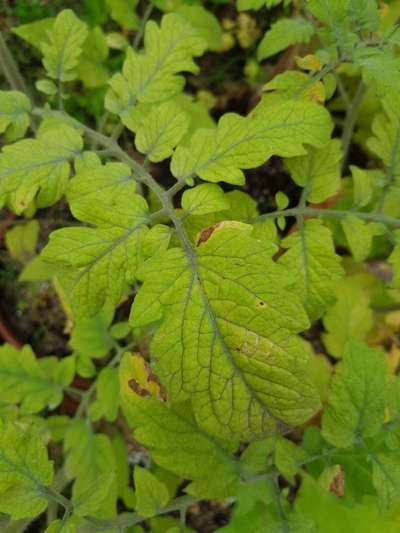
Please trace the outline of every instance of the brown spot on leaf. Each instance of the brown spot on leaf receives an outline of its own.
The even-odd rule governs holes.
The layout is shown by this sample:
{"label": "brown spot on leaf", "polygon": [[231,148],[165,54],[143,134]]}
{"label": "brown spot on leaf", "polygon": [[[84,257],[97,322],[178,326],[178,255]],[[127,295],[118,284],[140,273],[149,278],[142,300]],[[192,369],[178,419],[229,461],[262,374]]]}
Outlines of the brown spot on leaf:
{"label": "brown spot on leaf", "polygon": [[128,383],[131,389],[138,395],[142,397],[149,397],[149,396],[157,398],[163,401],[167,401],[167,391],[157,375],[153,372],[148,362],[142,357],[137,354],[133,353],[131,354],[137,365],[138,370],[137,379],[134,378],[130,379]]}
{"label": "brown spot on leaf", "polygon": [[206,228],[199,233],[197,241],[197,246],[199,246],[207,241],[218,227],[222,224],[220,223],[216,223]]}
{"label": "brown spot on leaf", "polygon": [[258,300],[256,304],[257,309],[258,308],[262,308],[266,306],[266,303],[264,301],[260,300]]}
{"label": "brown spot on leaf", "polygon": [[339,497],[344,497],[345,481],[343,466],[339,465],[339,470],[337,474],[333,477],[329,487],[330,492],[331,492],[338,496]]}
{"label": "brown spot on leaf", "polygon": [[141,386],[136,380],[132,378],[128,382],[131,389],[138,395],[142,397],[147,397],[151,396],[151,393],[146,389]]}

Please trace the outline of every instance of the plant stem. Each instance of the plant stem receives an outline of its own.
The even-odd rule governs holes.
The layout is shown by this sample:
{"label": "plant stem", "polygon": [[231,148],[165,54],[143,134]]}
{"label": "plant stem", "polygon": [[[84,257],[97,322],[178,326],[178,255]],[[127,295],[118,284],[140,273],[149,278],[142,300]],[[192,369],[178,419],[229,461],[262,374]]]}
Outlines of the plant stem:
{"label": "plant stem", "polygon": [[[180,219],[176,214],[171,202],[169,192],[164,190],[152,177],[141,164],[136,161],[125,152],[114,140],[99,133],[66,114],[54,111],[49,113],[56,116],[60,115],[78,128],[82,129],[89,138],[96,140],[98,144],[109,150],[110,155],[121,161],[126,163],[132,170],[136,181],[143,183],[153,190],[160,200],[163,206],[164,211],[171,219],[175,226],[179,226],[178,234],[186,241],[185,249],[189,245],[191,249],[190,240],[184,236],[185,233]],[[380,222],[388,226],[396,228],[400,228],[400,220],[396,218],[387,216],[377,212],[371,213],[351,210],[347,211],[339,210],[316,208],[303,206],[283,210],[279,210],[261,215],[255,219],[259,221],[264,219],[294,216],[340,218],[352,215],[364,220],[369,221]],[[33,113],[40,116],[48,112],[35,107]],[[177,183],[172,187],[178,189]]]}
{"label": "plant stem", "polygon": [[313,217],[342,218],[351,215],[364,220],[369,221],[379,222],[391,227],[400,228],[400,219],[383,215],[379,213],[371,213],[351,210],[347,211],[308,207],[298,207],[275,211],[261,215],[256,219],[248,221],[251,222],[256,220],[273,219],[283,216],[286,217],[294,217],[298,216]]}
{"label": "plant stem", "polygon": [[[31,93],[26,86],[24,79],[8,47],[1,31],[0,32],[0,67],[7,81],[12,89],[24,93],[34,104],[34,101]],[[33,132],[36,132],[36,125],[34,120],[32,120],[30,125]]]}
{"label": "plant stem", "polygon": [[[123,530],[129,527],[131,527],[142,522],[147,519],[137,513],[123,513],[114,520],[101,520],[91,517],[85,517],[87,521],[91,524],[86,530],[84,527],[83,531],[91,532],[98,531],[103,531],[111,529],[119,529]],[[199,500],[190,496],[183,496],[175,499],[169,505],[158,512],[158,515],[162,515],[177,511],[181,512],[182,510],[186,510],[189,506],[197,502]]]}
{"label": "plant stem", "polygon": [[274,499],[275,506],[277,513],[281,526],[282,533],[290,533],[289,526],[282,505],[281,500],[281,496],[278,481],[278,476],[274,476],[276,477],[272,481],[272,491]]}
{"label": "plant stem", "polygon": [[341,75],[336,74],[335,76],[338,89],[339,92],[347,109],[348,111],[351,105],[351,101],[349,97],[348,93],[344,85],[340,76]]}
{"label": "plant stem", "polygon": [[342,142],[343,157],[342,160],[342,172],[345,168],[347,163],[349,149],[350,149],[351,142],[361,103],[366,91],[366,88],[363,82],[361,81],[358,86],[356,93],[348,108],[343,125]]}
{"label": "plant stem", "polygon": [[135,38],[132,46],[134,50],[136,50],[140,43],[143,37],[146,25],[147,22],[150,17],[154,7],[151,1],[150,2],[145,11],[141,20],[140,26],[135,36]]}
{"label": "plant stem", "polygon": [[3,72],[8,82],[12,89],[25,93],[30,99],[31,97],[23,78],[15,61],[11,53],[1,32],[0,33],[0,65]]}
{"label": "plant stem", "polygon": [[43,493],[44,496],[49,500],[57,503],[63,507],[68,514],[71,514],[73,509],[73,505],[69,499],[64,496],[60,493],[48,487],[42,487],[41,489]]}

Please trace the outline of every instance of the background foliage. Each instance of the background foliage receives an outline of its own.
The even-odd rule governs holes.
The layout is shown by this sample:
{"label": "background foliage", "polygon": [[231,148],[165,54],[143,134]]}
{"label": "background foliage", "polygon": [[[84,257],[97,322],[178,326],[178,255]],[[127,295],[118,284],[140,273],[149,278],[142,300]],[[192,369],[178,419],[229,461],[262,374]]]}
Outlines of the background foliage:
{"label": "background foliage", "polygon": [[308,533],[397,531],[400,496],[399,424],[400,298],[400,2],[367,0],[209,0],[161,0],[14,1],[2,6],[0,118],[1,291],[0,346],[0,530],[6,532],[43,531],[47,533],[104,532],[275,532]]}

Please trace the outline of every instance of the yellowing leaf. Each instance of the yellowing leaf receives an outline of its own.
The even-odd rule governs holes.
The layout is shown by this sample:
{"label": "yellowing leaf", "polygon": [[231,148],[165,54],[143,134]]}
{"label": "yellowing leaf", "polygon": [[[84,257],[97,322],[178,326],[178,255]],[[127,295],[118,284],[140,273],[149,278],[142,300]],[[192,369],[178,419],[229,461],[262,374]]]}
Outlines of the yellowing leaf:
{"label": "yellowing leaf", "polygon": [[[161,384],[140,356],[125,354],[120,364],[120,386],[122,407],[129,424],[135,429],[135,439],[149,450],[154,461],[165,469],[191,481],[186,491],[198,497],[208,497],[223,498],[233,494],[238,483],[238,464],[233,454],[237,446],[235,442],[224,442],[202,430],[197,424],[188,403],[176,403],[170,406],[156,398],[161,394]],[[203,460],[197,459],[200,454]]]}
{"label": "yellowing leaf", "polygon": [[143,197],[135,194],[130,197],[123,197],[109,207],[101,202],[91,205],[88,210],[78,211],[81,220],[96,221],[97,227],[77,227],[63,228],[52,233],[48,244],[42,252],[42,257],[47,261],[58,264],[63,267],[60,273],[60,278],[67,292],[72,306],[77,315],[92,315],[99,311],[108,300],[115,305],[120,299],[127,284],[134,280],[138,266],[142,259],[142,242],[148,230],[145,224],[148,220],[148,206]]}
{"label": "yellowing leaf", "polygon": [[162,17],[161,28],[153,21],[147,22],[144,40],[145,53],[139,54],[128,48],[128,50],[122,73],[115,74],[110,81],[110,89],[106,98],[106,106],[108,110],[119,115],[127,127],[136,131],[136,122],[133,118],[137,102],[149,103],[160,102],[168,99],[180,92],[186,80],[178,73],[185,72],[197,72],[198,68],[192,58],[201,55],[206,47],[205,41],[197,34],[196,30],[181,17],[175,14],[169,14]]}
{"label": "yellowing leaf", "polygon": [[317,72],[321,70],[323,65],[319,57],[315,55],[309,54],[303,57],[297,57],[296,60],[297,65],[302,69],[305,70],[317,71]]}
{"label": "yellowing leaf", "polygon": [[289,99],[300,99],[322,103],[325,101],[326,95],[325,86],[320,80],[314,81],[310,76],[303,72],[289,70],[277,75],[263,87],[264,91],[269,92],[266,97],[266,101],[271,105]]}
{"label": "yellowing leaf", "polygon": [[321,107],[311,103],[290,101],[270,107],[262,101],[248,117],[242,117],[233,113],[227,113],[220,119],[216,131],[198,130],[193,136],[188,146],[179,146],[172,157],[171,172],[179,181],[197,175],[204,180],[214,182],[223,181],[236,184],[243,184],[244,180],[242,169],[253,168],[260,165],[273,155],[291,157],[305,153],[304,144],[320,146],[327,142],[331,127],[330,119],[325,110]]}
{"label": "yellowing leaf", "polygon": [[[244,224],[228,222],[205,229],[199,236],[197,249],[189,257],[180,249],[171,249],[146,263],[140,274],[145,282],[135,299],[130,322],[135,328],[162,319],[151,344],[152,357],[157,361],[157,371],[174,399],[191,398],[198,422],[206,429],[222,437],[244,439],[262,435],[288,424],[302,423],[312,415],[319,406],[318,396],[305,375],[308,355],[296,334],[307,326],[307,320],[301,307],[291,291],[289,299],[286,294],[291,281],[285,270],[271,260],[275,247],[271,244],[263,244],[250,237],[251,227]],[[162,268],[163,276],[158,275]]]}

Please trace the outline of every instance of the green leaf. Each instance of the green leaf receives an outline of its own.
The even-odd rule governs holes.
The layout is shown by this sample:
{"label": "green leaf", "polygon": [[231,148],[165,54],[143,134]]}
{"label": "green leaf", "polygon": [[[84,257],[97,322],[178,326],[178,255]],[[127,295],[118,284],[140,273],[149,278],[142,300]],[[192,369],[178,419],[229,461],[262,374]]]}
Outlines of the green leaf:
{"label": "green leaf", "polygon": [[30,119],[29,114],[31,110],[31,104],[27,96],[20,92],[16,91],[0,91],[0,133],[4,133],[8,141],[13,141],[25,135],[30,123]]}
{"label": "green leaf", "polygon": [[322,338],[325,346],[330,355],[341,358],[345,344],[350,337],[359,340],[364,340],[371,329],[373,324],[373,315],[370,305],[370,297],[361,277],[353,276],[348,277],[337,283],[336,298],[336,302],[327,312],[323,318],[324,327],[327,333],[323,333]]}
{"label": "green leaf", "polygon": [[372,457],[373,467],[373,483],[377,493],[380,510],[383,512],[388,510],[400,501],[400,462],[397,454],[390,455],[388,454],[379,454]]}
{"label": "green leaf", "polygon": [[113,338],[119,340],[124,338],[131,332],[131,328],[128,321],[120,321],[122,322],[117,322],[111,326],[110,330],[110,334],[111,334]]}
{"label": "green leaf", "polygon": [[373,136],[367,140],[367,147],[382,160],[386,169],[386,180],[388,184],[393,183],[400,184],[400,123],[399,98],[387,98],[382,101],[384,112],[376,115],[372,123],[372,128]]}
{"label": "green leaf", "polygon": [[70,207],[73,214],[77,219],[93,224],[104,224],[109,216],[108,211],[115,208],[121,198],[131,198],[135,201],[136,184],[132,176],[131,171],[127,165],[113,162],[103,165],[87,166],[77,169],[77,173],[70,181],[67,192],[67,196]]}
{"label": "green leaf", "polygon": [[55,83],[51,80],[47,79],[40,79],[42,80],[38,80],[35,84],[36,89],[42,92],[47,95],[52,96],[53,96],[58,93],[57,92],[57,87]]}
{"label": "green leaf", "polygon": [[351,165],[350,168],[352,174],[353,182],[354,204],[358,207],[362,207],[366,205],[371,201],[373,193],[373,174],[367,170],[362,169],[357,167],[358,166]]}
{"label": "green leaf", "polygon": [[176,145],[181,141],[187,130],[189,118],[185,112],[181,110],[179,106],[172,101],[168,101],[157,106],[152,107],[149,113],[143,119],[136,133],[135,144],[138,150],[146,155],[150,161],[155,162],[161,161],[171,156]]}
{"label": "green leaf", "polygon": [[[61,403],[63,396],[63,388],[73,380],[73,368],[68,368],[69,361],[62,360],[58,361],[52,357],[37,359],[29,346],[25,346],[21,351],[5,343],[0,349],[0,401],[9,404],[21,404],[21,409],[27,413],[37,413],[47,406],[53,409]],[[67,372],[63,377],[62,372]]]}
{"label": "green leaf", "polygon": [[41,47],[43,54],[43,63],[50,78],[57,80],[61,82],[70,81],[76,78],[76,67],[78,66],[83,44],[87,37],[88,32],[86,24],[76,17],[72,10],[67,9],[60,12],[57,17],[51,30],[48,34],[48,40],[41,43]]}
{"label": "green leaf", "polygon": [[97,227],[74,227],[58,229],[50,235],[49,243],[42,252],[42,258],[65,267],[61,275],[61,280],[67,292],[74,311],[79,316],[94,315],[108,301],[114,305],[118,303],[128,283],[134,281],[142,256],[141,248],[147,229],[144,225],[148,219],[148,206],[143,197],[137,194],[130,197],[122,197],[112,206],[111,210],[104,210],[104,203],[93,204],[87,214],[79,212],[80,219],[90,221],[96,220]]}
{"label": "green leaf", "polygon": [[85,41],[79,63],[77,67],[77,75],[87,89],[92,89],[105,86],[107,84],[109,77],[109,73],[104,63],[108,57],[108,47],[106,37],[104,33],[100,27],[95,27],[89,31],[88,36]]}
{"label": "green leaf", "polygon": [[350,15],[349,6],[349,0],[337,0],[333,2],[330,0],[308,0],[307,4],[307,8],[314,16],[327,27],[320,32],[323,38],[324,44],[335,44],[342,52],[345,51],[351,54],[355,45],[358,40],[357,36],[354,32],[353,21]]}
{"label": "green leaf", "polygon": [[294,484],[294,477],[299,470],[306,457],[306,455],[302,449],[289,440],[281,437],[278,437],[275,444],[274,456],[275,464],[280,473],[291,483]]}
{"label": "green leaf", "polygon": [[[264,91],[268,91],[268,94],[264,97],[269,106],[276,105],[286,100],[304,100],[314,102],[324,102],[326,98],[326,92],[324,84],[319,80],[313,81],[309,74],[302,72],[289,70],[277,75],[263,87]],[[328,138],[324,144],[328,143]]]}
{"label": "green leaf", "polygon": [[24,224],[18,225],[7,231],[5,238],[5,243],[8,251],[13,258],[22,263],[27,263],[34,255],[37,243],[40,228],[38,220],[32,220]]}
{"label": "green leaf", "polygon": [[372,48],[366,45],[357,47],[354,52],[354,63],[361,67],[363,79],[366,84],[375,86],[377,92],[380,97],[387,100],[393,108],[393,111],[398,114],[398,110],[396,108],[396,104],[399,100],[399,96],[395,88],[400,84],[400,61],[398,56],[392,47],[377,47]]}
{"label": "green leaf", "polygon": [[313,520],[317,523],[317,531],[321,533],[336,533],[340,532],[363,533],[382,533],[398,533],[398,511],[394,510],[391,514],[387,513],[382,514],[379,510],[375,499],[370,496],[365,496],[361,502],[349,504],[347,498],[340,498],[330,492],[322,489],[318,482],[310,476],[304,475],[295,503],[296,515]]}
{"label": "green leaf", "polygon": [[237,8],[239,11],[252,9],[257,10],[261,8],[266,3],[265,0],[237,0]]}
{"label": "green leaf", "polygon": [[251,226],[235,222],[224,222],[206,229],[200,234],[196,249],[186,255],[182,249],[171,249],[148,262],[139,273],[145,282],[135,299],[131,316],[131,325],[136,328],[161,319],[161,324],[152,340],[151,351],[157,362],[157,369],[175,399],[191,397],[197,421],[208,430],[223,437],[246,439],[262,435],[286,424],[298,425],[308,419],[319,406],[317,393],[305,376],[308,356],[301,342],[295,334],[307,327],[307,319],[301,306],[288,288],[292,281],[285,270],[271,260],[276,246],[250,238]]}
{"label": "green leaf", "polygon": [[[113,482],[113,476],[111,476],[107,473],[98,477],[90,484],[88,483],[84,485],[80,483],[76,482],[73,489],[73,494],[71,499],[74,514],[78,516],[95,515],[104,500],[109,497],[109,493],[111,485]],[[112,489],[114,496],[114,486]]]}
{"label": "green leaf", "polygon": [[133,489],[130,486],[130,480],[131,476],[130,465],[128,461],[128,444],[122,435],[117,434],[112,438],[112,443],[116,464],[116,475],[117,491],[120,498],[122,498],[125,504],[128,508],[132,508],[135,506],[136,500]]}
{"label": "green leaf", "polygon": [[119,381],[118,372],[116,369],[106,367],[101,370],[96,381],[96,400],[90,405],[88,413],[91,419],[95,421],[103,417],[109,422],[115,421],[117,417],[119,405]]}
{"label": "green leaf", "polygon": [[311,202],[322,202],[336,194],[340,187],[340,176],[341,178],[340,164],[342,157],[341,144],[338,139],[332,139],[323,148],[310,148],[306,156],[300,156],[285,160],[285,164],[290,172],[292,178],[297,185],[308,188],[307,200]]}
{"label": "green leaf", "polygon": [[347,216],[341,220],[341,224],[351,251],[356,262],[361,262],[368,258],[371,252],[373,237],[381,235],[385,233],[386,229],[383,224],[374,222],[367,222],[355,216]]}
{"label": "green leaf", "polygon": [[281,242],[282,246],[288,249],[279,260],[279,264],[284,265],[297,281],[293,288],[302,299],[311,320],[319,319],[328,307],[334,303],[335,299],[337,283],[344,276],[340,258],[335,252],[331,231],[318,220],[307,220],[304,224],[304,228],[290,235]]}
{"label": "green leaf", "polygon": [[250,443],[240,456],[240,463],[242,470],[246,476],[254,476],[257,474],[261,474],[270,468],[270,456],[274,450],[275,442],[275,437],[267,437],[269,438],[259,441],[254,441]]}
{"label": "green leaf", "polygon": [[218,185],[212,184],[202,184],[183,192],[182,199],[182,206],[184,210],[193,215],[204,215],[210,213],[227,210],[230,206],[230,204],[222,189]]}
{"label": "green leaf", "polygon": [[139,19],[135,11],[136,7],[138,3],[138,0],[106,0],[106,2],[111,18],[121,25],[121,27],[127,30],[134,30],[138,28],[139,24]]}
{"label": "green leaf", "polygon": [[144,41],[145,47],[144,53],[139,54],[132,49],[128,50],[122,73],[115,74],[110,81],[111,88],[106,97],[106,109],[120,116],[125,126],[135,131],[137,122],[135,116],[135,107],[138,102],[147,103],[161,102],[173,97],[182,90],[185,80],[179,73],[184,72],[198,73],[198,68],[192,58],[201,55],[206,47],[206,43],[198,34],[194,28],[181,17],[175,14],[168,14],[162,17],[161,28],[153,21],[147,22]]}
{"label": "green leaf", "polygon": [[198,33],[207,43],[207,49],[214,51],[220,51],[222,48],[222,29],[216,16],[199,4],[200,5],[188,5],[184,3],[175,12],[180,15],[196,29]]}
{"label": "green leaf", "polygon": [[77,533],[77,528],[75,524],[75,520],[71,519],[66,521],[59,519],[55,519],[57,520],[52,521],[50,525],[48,526],[44,532],[45,533]]}
{"label": "green leaf", "polygon": [[145,517],[150,517],[156,515],[160,509],[166,506],[169,500],[169,493],[167,487],[162,483],[150,472],[144,468],[136,466],[134,470],[134,479],[136,495],[136,509],[139,514]]}
{"label": "green leaf", "polygon": [[276,204],[278,210],[283,210],[287,208],[288,206],[290,201],[287,195],[281,191],[278,191],[275,196],[275,200]]}
{"label": "green leaf", "polygon": [[25,139],[4,147],[0,157],[0,205],[6,201],[13,211],[18,214],[22,213],[36,195],[36,206],[41,207],[50,206],[60,199],[66,188],[70,172],[69,162],[79,153],[83,145],[81,135],[74,129],[65,125],[59,125],[38,133],[37,139]]}
{"label": "green leaf", "polygon": [[51,485],[53,478],[53,468],[52,463],[49,459],[46,447],[34,429],[19,423],[4,422],[0,421],[0,512],[9,514],[13,520],[35,517],[45,510],[48,502],[45,493],[45,488]]}
{"label": "green leaf", "polygon": [[19,37],[38,49],[41,49],[41,45],[46,38],[46,36],[53,30],[55,18],[43,18],[45,19],[38,20],[25,24],[19,26],[13,27],[11,31]]}
{"label": "green leaf", "polygon": [[197,175],[204,180],[214,182],[222,181],[239,185],[244,183],[243,169],[253,168],[262,164],[273,155],[292,157],[306,153],[303,145],[307,143],[316,146],[323,146],[328,140],[331,127],[331,121],[325,109],[313,103],[289,101],[270,107],[261,101],[249,117],[242,117],[233,113],[227,113],[221,118],[215,131],[200,129],[193,136],[188,146],[179,146],[173,155],[171,169],[174,176],[181,181]]}
{"label": "green leaf", "polygon": [[314,26],[308,21],[299,17],[297,18],[283,18],[272,24],[270,29],[266,32],[257,49],[257,57],[259,61],[263,60],[274,55],[279,52],[286,49],[288,46],[299,43],[308,43],[314,33]]}
{"label": "green leaf", "polygon": [[335,446],[344,448],[350,446],[360,437],[372,437],[379,432],[383,424],[386,395],[385,360],[382,352],[368,347],[365,343],[354,340],[348,340],[343,355],[343,360],[338,365],[332,381],[332,391],[322,419],[322,430],[324,438]]}
{"label": "green leaf", "polygon": [[258,10],[264,5],[268,8],[275,7],[283,2],[285,7],[290,4],[292,0],[237,0],[237,8],[239,11],[244,10],[249,10],[251,9]]}
{"label": "green leaf", "polygon": [[355,22],[357,28],[363,31],[368,32],[374,32],[378,30],[379,24],[379,15],[378,4],[377,0],[348,0],[348,7],[350,15]]}
{"label": "green leaf", "polygon": [[[85,501],[89,505],[103,510],[107,514],[112,516],[115,511],[115,506],[117,495],[115,479],[115,457],[109,437],[103,434],[94,434],[91,427],[84,420],[76,420],[67,430],[64,441],[65,469],[67,479],[74,480],[73,491],[73,500],[80,505],[83,513]],[[96,485],[106,485],[107,490],[99,494],[97,501],[93,501],[90,495]]]}
{"label": "green leaf", "polygon": [[141,357],[125,353],[120,366],[120,381],[122,408],[130,426],[135,428],[135,439],[149,450],[154,461],[166,469],[192,482],[185,490],[194,496],[209,498],[223,498],[232,495],[239,480],[238,473],[238,464],[233,454],[238,443],[221,441],[203,430],[197,424],[188,403],[177,403],[170,406],[150,395],[161,393],[158,379],[148,368]]}
{"label": "green leaf", "polygon": [[95,359],[105,357],[113,346],[113,340],[108,330],[113,318],[113,309],[111,305],[107,305],[92,317],[83,317],[75,322],[71,334],[69,343],[73,350],[75,355],[78,359],[78,369],[78,374],[85,375],[80,373],[79,363],[82,364],[81,359]]}

